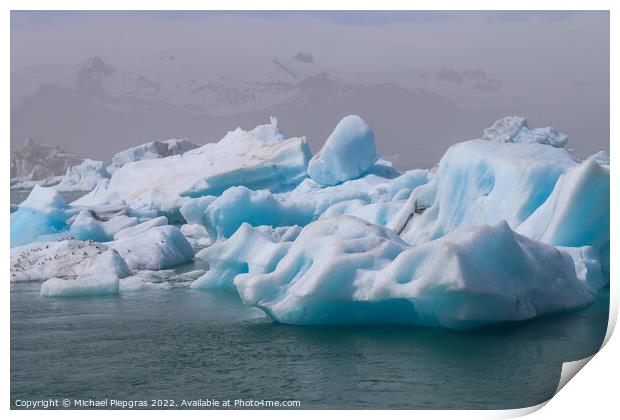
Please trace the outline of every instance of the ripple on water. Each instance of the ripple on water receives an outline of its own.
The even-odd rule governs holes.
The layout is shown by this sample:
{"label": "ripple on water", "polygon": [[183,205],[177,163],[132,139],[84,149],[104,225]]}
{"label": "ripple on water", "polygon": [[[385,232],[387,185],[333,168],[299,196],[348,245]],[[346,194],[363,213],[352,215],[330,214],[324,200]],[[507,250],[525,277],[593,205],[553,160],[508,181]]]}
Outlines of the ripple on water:
{"label": "ripple on water", "polygon": [[301,327],[273,323],[260,309],[244,307],[235,293],[181,288],[162,289],[148,288],[115,296],[65,299],[39,297],[37,283],[11,285],[11,398],[166,398],[185,399],[212,398],[297,399],[306,408],[514,408],[536,404],[550,397],[557,386],[562,362],[586,357],[599,348],[605,333],[608,314],[608,293],[586,309],[563,315],[545,317],[531,321],[466,332],[456,332],[440,329],[400,327]]}

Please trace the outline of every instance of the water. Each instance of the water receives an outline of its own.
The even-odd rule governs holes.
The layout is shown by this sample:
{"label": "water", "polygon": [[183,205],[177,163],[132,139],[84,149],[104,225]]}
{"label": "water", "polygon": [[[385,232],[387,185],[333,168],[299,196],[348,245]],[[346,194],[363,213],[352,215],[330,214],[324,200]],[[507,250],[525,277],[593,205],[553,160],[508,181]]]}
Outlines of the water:
{"label": "water", "polygon": [[588,308],[568,314],[545,317],[532,321],[467,332],[405,327],[337,328],[288,326],[274,323],[259,310],[244,307],[236,294],[185,289],[135,291],[116,296],[87,298],[42,298],[38,296],[39,283],[11,285],[11,404],[17,399],[59,398],[176,399],[284,399],[301,401],[301,408],[372,408],[427,409],[440,408],[483,409],[518,408],[539,403],[551,397],[558,383],[562,362],[586,357],[599,349],[605,333],[608,314],[608,293]]}

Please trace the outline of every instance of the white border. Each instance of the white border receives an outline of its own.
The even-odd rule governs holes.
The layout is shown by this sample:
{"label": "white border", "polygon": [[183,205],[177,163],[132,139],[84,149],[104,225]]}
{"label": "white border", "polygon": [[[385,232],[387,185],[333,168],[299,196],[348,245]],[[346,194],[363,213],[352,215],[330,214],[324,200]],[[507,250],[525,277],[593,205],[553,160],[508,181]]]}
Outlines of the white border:
{"label": "white border", "polygon": [[[518,10],[611,10],[611,139],[618,136],[617,109],[618,87],[613,76],[619,74],[617,45],[619,20],[617,16],[619,8],[613,0],[564,1],[532,0],[513,1],[471,0],[465,2],[456,0],[426,1],[402,1],[390,0],[374,1],[302,0],[294,2],[278,0],[247,1],[235,0],[212,2],[193,0],[162,1],[94,0],[86,1],[70,0],[44,1],[27,0],[19,1],[9,0],[4,2],[2,51],[4,57],[10,57],[10,10],[237,10]],[[541,410],[536,411],[546,404],[527,409],[498,411],[356,411],[351,414],[361,418],[374,418],[378,415],[402,418],[443,418],[448,417],[471,418],[499,418],[520,416],[534,412],[537,418],[582,418],[587,415],[596,418],[609,418],[618,411],[615,387],[620,345],[618,338],[610,339],[617,318],[619,297],[616,276],[617,266],[611,263],[610,321],[604,349],[592,359],[578,376],[577,380],[572,381]],[[249,411],[212,412],[188,411],[168,413],[163,411],[120,411],[113,414],[122,418],[138,414],[155,419],[181,416],[195,418],[229,416],[250,418],[313,418],[317,416],[339,416],[345,412],[301,411]],[[5,318],[1,325],[5,340],[2,347],[3,394],[2,405],[9,412],[10,348],[10,301],[9,284],[7,279],[3,299],[5,310]],[[9,186],[10,124],[10,66],[6,60],[1,70],[5,86],[2,117],[3,125],[4,185]],[[17,418],[74,418],[85,416],[79,411],[22,411],[12,410],[9,414]],[[616,172],[611,170],[611,215],[618,214],[618,185]],[[611,217],[611,255],[620,255],[616,242],[618,229],[617,218]],[[9,244],[6,238],[2,245],[2,255],[6,274],[9,266]],[[9,188],[0,188],[5,208],[9,207]],[[101,411],[90,411],[87,417],[102,418],[111,414]],[[2,226],[10,226],[9,211],[4,211]],[[615,158],[615,142],[610,143],[610,155]]]}

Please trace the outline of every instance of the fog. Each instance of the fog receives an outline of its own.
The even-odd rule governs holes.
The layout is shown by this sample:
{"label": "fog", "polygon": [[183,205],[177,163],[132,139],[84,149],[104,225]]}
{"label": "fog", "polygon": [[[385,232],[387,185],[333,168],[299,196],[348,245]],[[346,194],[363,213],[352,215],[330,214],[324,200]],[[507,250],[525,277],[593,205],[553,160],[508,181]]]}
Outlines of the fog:
{"label": "fog", "polygon": [[[227,129],[259,123],[275,113],[289,135],[306,135],[315,151],[340,117],[358,111],[376,130],[379,151],[394,158],[399,166],[431,166],[451,143],[480,135],[484,128],[503,115],[523,115],[533,127],[552,125],[569,135],[569,144],[581,157],[609,147],[609,13],[599,12],[11,12],[11,145],[18,148],[25,136],[73,150],[84,156],[108,160],[116,151],[141,142],[172,137],[189,137],[200,143],[218,140]],[[106,72],[88,59],[96,56],[113,70]],[[76,83],[81,69],[92,85]]]}

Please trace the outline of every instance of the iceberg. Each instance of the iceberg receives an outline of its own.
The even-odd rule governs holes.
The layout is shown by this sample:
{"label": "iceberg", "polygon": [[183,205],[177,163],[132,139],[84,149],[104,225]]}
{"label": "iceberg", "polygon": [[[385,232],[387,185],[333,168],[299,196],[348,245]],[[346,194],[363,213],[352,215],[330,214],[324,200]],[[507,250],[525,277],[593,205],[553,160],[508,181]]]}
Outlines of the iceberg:
{"label": "iceberg", "polygon": [[117,251],[125,260],[130,269],[135,270],[160,270],[170,268],[191,260],[194,256],[194,250],[178,228],[170,225],[154,227],[138,235],[123,237],[114,241],[109,242],[108,245]]}
{"label": "iceberg", "polygon": [[276,321],[291,324],[401,324],[445,327],[461,329],[501,322],[523,320],[537,316],[581,307],[593,301],[596,291],[591,285],[601,284],[600,266],[589,247],[568,252],[515,233],[504,221],[497,224],[458,229],[440,239],[413,248],[397,236],[392,230],[366,222],[353,216],[339,216],[315,222],[305,227],[287,253],[272,272],[240,274],[233,281],[244,303],[261,308]]}
{"label": "iceberg", "polygon": [[115,250],[109,250],[96,257],[87,269],[75,278],[51,278],[43,283],[40,290],[40,295],[50,297],[54,296],[61,297],[84,296],[95,295],[118,294],[119,290],[119,279],[130,275],[131,273],[125,262]]}
{"label": "iceberg", "polygon": [[56,190],[61,191],[90,191],[94,189],[100,181],[110,178],[105,164],[101,161],[94,161],[86,158],[80,165],[69,167],[65,175],[55,187]]}
{"label": "iceberg", "polygon": [[165,141],[153,141],[137,146],[128,149],[115,154],[112,160],[112,164],[108,167],[108,171],[112,173],[127,163],[142,160],[156,159],[174,155],[178,155],[200,147],[187,139],[170,139]]}
{"label": "iceberg", "polygon": [[[219,195],[231,186],[244,186],[251,189],[265,189],[274,190],[296,185],[305,177],[310,152],[305,138],[282,139],[280,135],[273,138],[257,137],[256,130],[248,132],[239,128],[229,133],[217,143],[210,143],[182,154],[156,159],[134,161],[126,163],[114,172],[109,182],[73,203],[77,205],[88,206],[117,202],[122,202],[132,207],[147,206],[169,216],[174,216],[187,199],[209,195]],[[275,128],[259,130],[261,136]]]}
{"label": "iceberg", "polygon": [[308,165],[308,174],[314,181],[323,186],[339,184],[344,181],[356,178],[370,168],[378,159],[375,147],[374,134],[366,122],[360,117],[356,115],[349,115],[341,120],[326,141],[322,148],[310,161]]}
{"label": "iceberg", "polygon": [[[345,116],[312,159],[305,138],[287,138],[279,129],[276,120],[248,131],[240,129],[229,132],[222,140],[199,147],[185,141],[152,142],[118,153],[111,167],[89,160],[70,169],[56,188],[35,187],[25,201],[11,211],[11,281],[43,281],[42,296],[71,296],[181,287],[235,290],[246,305],[259,307],[277,322],[296,324],[401,324],[464,329],[577,309],[592,302],[610,280],[610,169],[608,153],[599,152],[582,161],[567,147],[567,137],[552,127],[531,129],[523,117],[505,117],[484,131],[482,137],[452,145],[433,169],[400,172],[376,154],[373,131],[359,116]],[[87,195],[68,205],[57,190],[94,187]],[[209,268],[180,274],[170,269],[194,261]]]}

